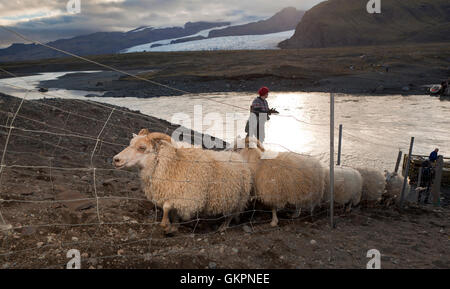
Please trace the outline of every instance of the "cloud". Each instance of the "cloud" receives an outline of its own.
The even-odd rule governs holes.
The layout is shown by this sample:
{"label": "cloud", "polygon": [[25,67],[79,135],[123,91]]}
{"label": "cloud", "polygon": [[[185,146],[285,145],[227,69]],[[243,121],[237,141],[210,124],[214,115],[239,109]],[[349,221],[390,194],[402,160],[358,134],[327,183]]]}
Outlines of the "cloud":
{"label": "cloud", "polygon": [[[44,1],[26,0],[12,0],[0,2],[0,25],[7,25],[39,41],[49,41],[61,38],[69,38],[77,35],[101,31],[128,31],[140,26],[153,26],[157,27],[180,26],[189,21],[221,21],[242,22],[269,17],[285,7],[291,6],[301,9],[307,9],[324,0],[249,0],[245,1],[239,0],[111,0],[81,0],[81,14],[69,14],[65,8],[69,0],[48,0]],[[9,45],[14,42],[24,42],[0,30],[0,46]]]}

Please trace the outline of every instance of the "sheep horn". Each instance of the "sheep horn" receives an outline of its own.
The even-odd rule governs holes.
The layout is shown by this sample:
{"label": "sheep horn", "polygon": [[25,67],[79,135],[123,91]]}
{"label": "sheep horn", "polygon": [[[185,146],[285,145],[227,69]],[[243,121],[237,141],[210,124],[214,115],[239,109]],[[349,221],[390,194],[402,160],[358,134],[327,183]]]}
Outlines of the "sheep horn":
{"label": "sheep horn", "polygon": [[142,128],[138,135],[141,136],[149,135],[150,133],[148,129],[144,128],[143,130]]}
{"label": "sheep horn", "polygon": [[159,143],[157,142],[165,141],[169,143],[172,143],[173,140],[172,139],[169,135],[163,133],[155,132],[156,133],[151,133],[147,135],[147,139],[153,143],[154,144]]}

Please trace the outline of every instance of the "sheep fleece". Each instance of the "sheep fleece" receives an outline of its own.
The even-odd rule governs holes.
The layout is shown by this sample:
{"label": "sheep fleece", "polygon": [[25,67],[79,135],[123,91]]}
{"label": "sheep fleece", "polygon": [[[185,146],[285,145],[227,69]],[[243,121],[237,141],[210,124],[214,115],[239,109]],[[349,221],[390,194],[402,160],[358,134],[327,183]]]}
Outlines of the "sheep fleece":
{"label": "sheep fleece", "polygon": [[376,201],[380,200],[385,190],[386,183],[386,179],[384,175],[380,172],[376,170],[367,168],[357,168],[361,175],[363,179],[363,183],[362,200],[367,201]]}
{"label": "sheep fleece", "polygon": [[[298,208],[312,209],[319,204],[323,196],[324,178],[324,172],[320,161],[312,157],[289,152],[280,152],[274,159],[261,159],[258,164],[255,173],[254,180],[255,178],[256,197],[263,203],[274,208],[284,208],[287,204],[294,205]],[[252,149],[256,154],[259,150]]]}
{"label": "sheep fleece", "polygon": [[[361,174],[356,170],[351,168],[345,167],[336,167],[334,171],[334,202],[339,204],[344,205],[351,202],[354,206],[358,205],[361,199],[363,184],[363,180]],[[324,201],[329,202],[330,198],[329,170],[326,168],[325,184],[325,188]]]}
{"label": "sheep fleece", "polygon": [[170,201],[180,217],[184,220],[188,220],[199,215],[205,215],[212,216],[221,214],[226,215],[243,211],[246,206],[251,189],[251,173],[239,154],[230,151],[220,152],[206,150],[195,148],[178,148],[168,145],[164,145],[151,165],[146,166],[141,172],[141,177],[143,181],[143,188],[147,198],[161,208],[165,201]]}

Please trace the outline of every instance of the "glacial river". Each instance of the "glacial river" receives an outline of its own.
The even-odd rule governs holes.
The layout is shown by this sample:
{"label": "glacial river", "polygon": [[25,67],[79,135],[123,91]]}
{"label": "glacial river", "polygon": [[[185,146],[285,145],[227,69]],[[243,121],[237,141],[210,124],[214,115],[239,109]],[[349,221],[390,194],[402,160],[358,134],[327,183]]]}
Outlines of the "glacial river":
{"label": "glacial river", "polygon": [[[352,166],[369,166],[384,170],[393,170],[399,149],[407,153],[411,136],[415,137],[414,153],[427,155],[436,147],[440,147],[440,153],[446,156],[450,155],[450,102],[441,101],[437,98],[424,95],[412,96],[393,95],[385,96],[363,96],[336,94],[335,105],[335,133],[337,150],[338,125],[343,124],[342,164]],[[238,135],[244,136],[244,128],[248,115],[247,111],[232,106],[221,104],[221,102],[248,109],[255,95],[242,93],[219,93],[217,94],[202,94],[144,99],[132,98],[110,98],[96,97],[89,100],[113,104],[131,109],[189,127],[231,141]],[[272,149],[281,151],[288,150],[318,156],[324,162],[329,161],[329,93],[288,93],[274,92],[269,95],[268,101],[270,106],[276,108],[281,114],[272,116],[266,127],[266,145]],[[54,79],[67,73],[60,73],[46,73],[28,77],[0,79],[0,92],[29,99],[38,99],[44,96],[51,97],[86,99],[84,95],[92,92],[54,89],[44,94],[37,93],[38,81]],[[33,90],[28,93],[25,89]]]}

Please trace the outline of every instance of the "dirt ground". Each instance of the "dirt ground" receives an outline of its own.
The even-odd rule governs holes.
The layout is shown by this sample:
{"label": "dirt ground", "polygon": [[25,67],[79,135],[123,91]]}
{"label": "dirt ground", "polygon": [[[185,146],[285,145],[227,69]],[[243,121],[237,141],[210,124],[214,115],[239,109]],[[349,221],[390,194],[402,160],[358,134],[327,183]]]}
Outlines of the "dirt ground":
{"label": "dirt ground", "polygon": [[[232,223],[232,227],[222,234],[217,230],[222,220],[195,220],[179,226],[179,232],[172,236],[165,236],[157,223],[161,220],[161,212],[145,199],[136,171],[120,171],[112,169],[111,158],[126,146],[132,133],[144,127],[154,131],[170,132],[178,127],[161,120],[117,108],[110,117],[112,107],[96,105],[88,102],[46,99],[38,101],[25,101],[14,121],[4,161],[5,166],[0,174],[0,211],[3,218],[13,229],[0,231],[0,268],[64,268],[69,260],[66,254],[72,248],[81,252],[82,268],[235,268],[366,268],[368,250],[375,249],[381,251],[381,268],[450,268],[449,240],[450,212],[449,207],[419,206],[411,204],[401,211],[394,207],[355,208],[351,213],[345,214],[339,211],[336,218],[337,226],[334,230],[329,227],[328,209],[324,208],[317,210],[313,217],[306,213],[293,220],[289,212],[280,212],[280,227],[272,228],[269,224],[271,216],[263,207],[251,204],[238,223]],[[20,104],[20,99],[0,95],[0,148],[4,148],[13,116]]]}

